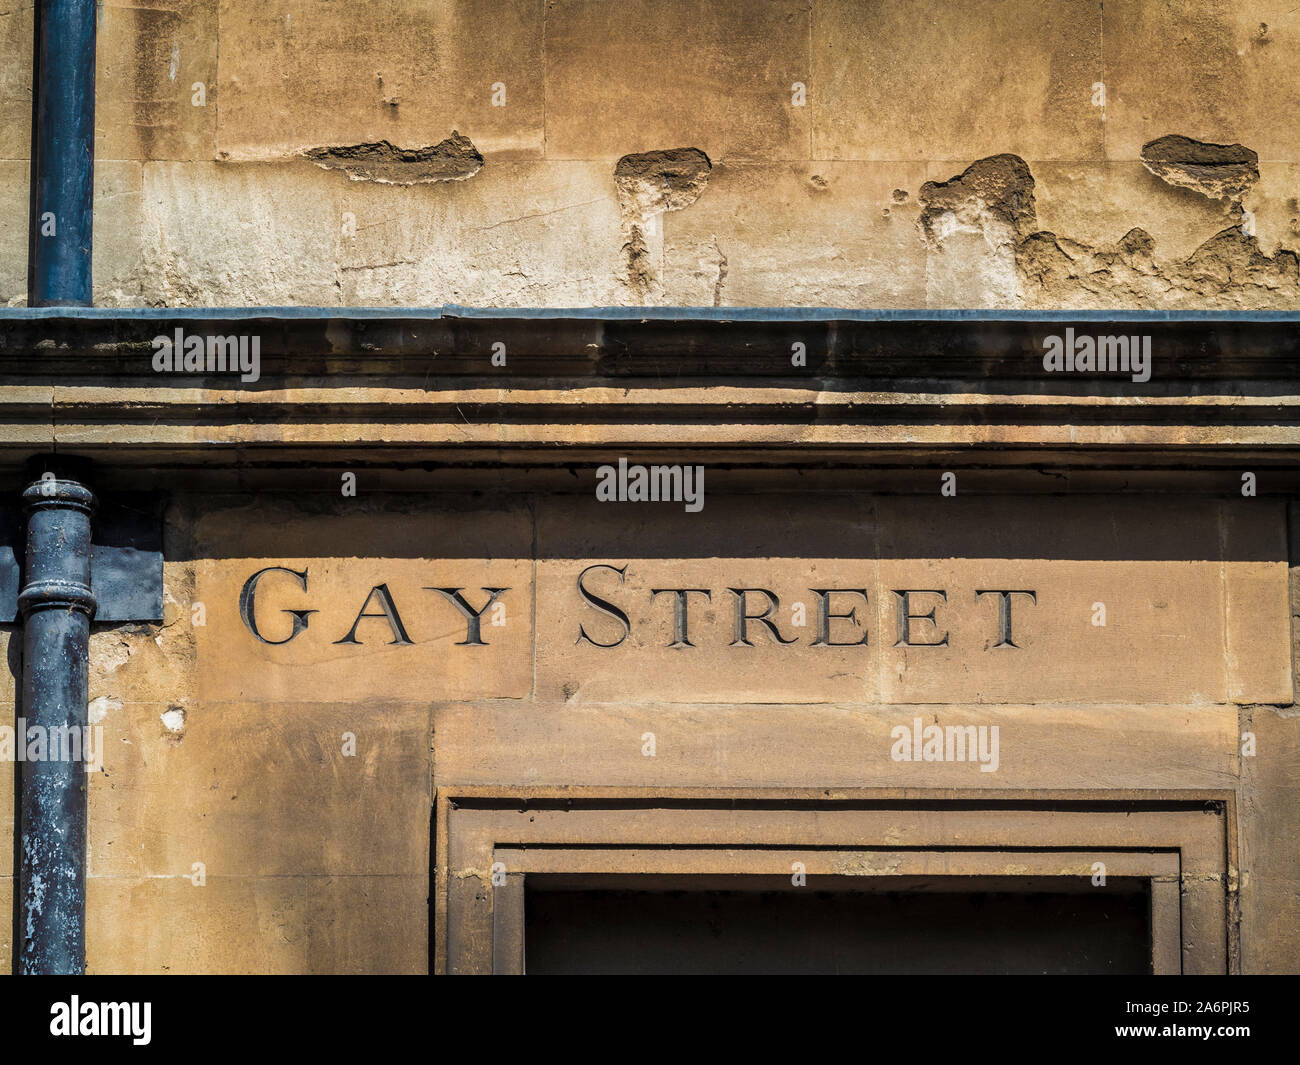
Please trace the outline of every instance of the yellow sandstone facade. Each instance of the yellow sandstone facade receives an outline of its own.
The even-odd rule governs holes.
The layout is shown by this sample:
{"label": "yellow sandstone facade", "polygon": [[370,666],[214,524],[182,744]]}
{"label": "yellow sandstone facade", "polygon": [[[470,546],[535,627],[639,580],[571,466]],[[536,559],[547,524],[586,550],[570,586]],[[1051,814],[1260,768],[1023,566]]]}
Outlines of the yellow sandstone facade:
{"label": "yellow sandstone facade", "polygon": [[[87,775],[86,963],[89,973],[505,972],[600,965],[580,925],[678,893],[754,891],[774,900],[822,890],[845,916],[890,895],[898,928],[939,920],[935,895],[1005,898],[1010,925],[1076,928],[1081,941],[1017,946],[1028,969],[1273,974],[1300,970],[1300,714],[1296,708],[1296,315],[1300,291],[1299,23],[1284,5],[1097,2],[929,4],[835,0],[364,3],[165,1],[145,6],[102,5],[96,87],[94,297],[99,310],[0,320],[0,462],[15,503],[40,455],[84,458],[101,505],[148,497],[161,506],[162,618],[91,625],[88,722],[99,730],[103,762]],[[25,302],[32,7],[0,13],[0,302]],[[0,913],[16,912],[15,760],[0,759]],[[1,625],[0,726],[21,721],[22,628]],[[15,957],[17,920],[0,922],[0,963]],[[185,337],[203,337],[201,361],[185,363]],[[945,957],[924,931],[908,950]]]}

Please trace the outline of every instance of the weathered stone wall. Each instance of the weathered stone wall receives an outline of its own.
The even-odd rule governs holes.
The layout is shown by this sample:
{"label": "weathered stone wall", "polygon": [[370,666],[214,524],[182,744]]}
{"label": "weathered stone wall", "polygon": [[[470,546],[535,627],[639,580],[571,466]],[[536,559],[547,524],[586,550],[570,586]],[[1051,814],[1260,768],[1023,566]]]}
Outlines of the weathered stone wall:
{"label": "weathered stone wall", "polygon": [[[888,483],[776,501],[765,468],[740,474],[689,521],[611,517],[569,473],[546,487],[524,469],[462,490],[350,503],[289,488],[211,498],[178,474],[138,477],[170,492],[164,625],[99,628],[92,637],[91,718],[106,730],[105,767],[90,780],[89,964],[93,971],[423,971],[428,963],[432,790],[445,786],[882,787],[1231,791],[1235,796],[1240,967],[1251,973],[1300,969],[1300,871],[1293,836],[1300,805],[1294,678],[1300,589],[1286,535],[1300,520],[1274,497],[1237,512],[1218,489],[1183,493],[1152,473],[1121,475],[1075,499],[989,491],[963,511],[901,480],[936,462],[925,427],[887,425],[914,450]],[[160,0],[151,8],[106,1],[101,14],[97,112],[96,301],[109,305],[696,305],[1295,308],[1300,294],[1299,22],[1287,5],[1137,0],[939,4],[821,0],[461,3]],[[868,650],[759,644],[750,663],[729,646],[726,580],[804,594],[820,580],[879,591],[899,580],[954,588],[954,650],[897,651],[888,597],[873,599]],[[0,300],[24,302],[32,7],[0,11]],[[672,615],[662,598],[622,658],[573,641],[575,624],[610,625],[574,593],[582,564],[630,562],[619,596],[648,615],[655,582],[715,588],[717,602],[692,602],[700,653],[667,649]],[[279,426],[273,404],[313,398],[295,385],[232,428],[217,391],[204,418],[157,426],[157,448],[284,435],[337,456],[350,444],[420,445],[440,424]],[[901,767],[888,758],[889,729],[918,712],[1007,730],[1001,772],[949,765]],[[252,643],[236,612],[240,585],[260,565],[311,568],[309,632],[283,649]],[[975,611],[974,588],[1022,578],[1045,583],[1013,671],[988,656],[992,604]],[[488,667],[461,646],[462,622],[427,586],[511,587]],[[60,409],[46,441],[74,451],[141,442],[101,408],[121,395],[109,389]],[[369,620],[363,648],[335,644],[377,582],[388,582],[410,626],[411,645],[389,647],[383,620]],[[12,913],[13,765],[0,759],[0,912]],[[1198,423],[1163,437],[1157,418],[1130,438],[1150,445],[1241,443],[1233,428]],[[802,435],[780,421],[734,438],[739,448],[830,441],[838,429],[813,421]],[[466,420],[445,430],[451,444],[499,444],[520,428]],[[1094,443],[1113,430],[1066,420],[1034,429]],[[56,406],[54,387],[32,384],[11,402]],[[241,481],[240,455],[229,451],[206,465]],[[1098,598],[1119,606],[1103,630],[1088,621]],[[1283,415],[1258,447],[1290,444]],[[11,647],[0,707],[15,707]],[[10,957],[12,924],[0,922],[0,967]],[[970,439],[1023,443],[993,426]],[[563,424],[546,446],[588,437]],[[657,731],[660,754],[642,755],[644,732]]]}
{"label": "weathered stone wall", "polygon": [[[991,494],[943,500],[932,495],[800,490],[757,482],[746,492],[720,484],[703,511],[597,503],[585,489],[412,495],[365,491],[355,500],[298,491],[220,495],[174,488],[167,527],[163,625],[103,627],[91,637],[91,721],[103,727],[104,767],[89,778],[88,965],[96,972],[424,972],[431,928],[433,788],[953,788],[962,791],[1236,794],[1240,841],[1228,879],[1239,891],[1240,964],[1248,972],[1297,970],[1296,746],[1285,503],[1204,496]],[[999,726],[998,766],[893,760],[891,730],[918,717],[945,725]],[[767,587],[781,599],[773,617],[786,645],[755,622],[750,647],[734,646],[732,587]],[[946,589],[918,602],[918,642],[948,644],[899,648],[894,588]],[[11,889],[12,764],[0,763],[0,903]],[[436,587],[461,588],[475,610],[499,587],[502,612],[484,615],[481,646],[466,646],[466,621]],[[984,587],[1036,589],[1037,601],[1016,600],[1013,648],[998,647],[998,604],[973,594]],[[283,571],[264,578],[251,614],[268,643],[257,642],[240,619],[240,588],[268,565],[308,573],[306,589]],[[689,646],[675,647],[673,600],[650,595],[655,587],[711,589],[689,600]],[[863,588],[834,600],[833,646],[819,646],[815,588]],[[593,563],[627,568],[589,573],[585,588],[628,613],[629,632],[579,593],[577,579]],[[404,641],[371,592],[385,586]],[[291,610],[314,610],[294,639]]]}
{"label": "weathered stone wall", "polygon": [[[105,305],[378,305],[589,306],[630,304],[885,307],[1295,307],[1300,294],[1299,21],[1288,3],[1190,0],[983,0],[961,4],[852,0],[492,0],[266,0],[153,0],[145,6],[106,0],[101,10],[97,80],[95,299]],[[24,301],[32,11],[29,0],[0,13],[0,300]]]}

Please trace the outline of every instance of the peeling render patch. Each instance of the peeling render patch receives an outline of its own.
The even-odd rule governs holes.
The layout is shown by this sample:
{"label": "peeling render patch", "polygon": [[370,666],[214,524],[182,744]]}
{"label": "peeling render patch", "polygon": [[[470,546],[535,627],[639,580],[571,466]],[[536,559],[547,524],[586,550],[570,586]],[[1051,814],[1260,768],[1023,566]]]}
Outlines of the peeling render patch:
{"label": "peeling render patch", "polygon": [[121,710],[124,702],[119,698],[107,696],[100,696],[91,701],[88,706],[88,720],[90,724],[97,724],[102,722],[110,712]]}
{"label": "peeling render patch", "polygon": [[1300,706],[1289,705],[1263,704],[1260,708],[1267,710],[1271,712],[1278,717],[1284,719],[1291,719],[1300,718]]}
{"label": "peeling render patch", "polygon": [[1016,250],[1020,242],[1037,229],[1034,180],[1027,163],[1016,155],[1004,154],[979,160],[947,182],[925,182],[919,193],[921,212],[917,223],[927,247],[926,278],[927,305],[934,306],[978,305],[991,308],[1015,306],[1017,285]]}
{"label": "peeling render patch", "polygon": [[340,147],[323,147],[306,150],[301,154],[323,168],[344,170],[351,180],[406,185],[465,180],[478,172],[483,164],[483,157],[470,140],[453,130],[451,136],[435,145],[416,149],[404,149],[396,147],[387,141]]}
{"label": "peeling render patch", "polygon": [[1214,235],[1184,260],[1166,261],[1157,258],[1153,239],[1143,230],[1135,227],[1115,244],[1091,246],[1044,232],[1031,235],[1017,251],[1025,307],[1120,308],[1139,306],[1208,309],[1232,309],[1271,306],[1293,307],[1300,299],[1300,259],[1294,250],[1281,249],[1272,258],[1263,254],[1256,239],[1235,226]]}
{"label": "peeling render patch", "polygon": [[711,173],[712,165],[706,154],[694,147],[623,156],[615,167],[615,179],[621,199],[635,201],[645,212],[679,210],[693,203],[703,190]]}
{"label": "peeling render patch", "polygon": [[620,208],[623,249],[627,259],[626,283],[639,301],[657,293],[660,286],[654,264],[657,256],[651,248],[662,249],[662,235],[655,221],[664,213],[682,209],[694,203],[703,191],[710,177],[712,165],[706,154],[695,148],[679,148],[624,156],[618,161],[614,173]]}
{"label": "peeling render patch", "polygon": [[177,706],[171,706],[160,715],[161,722],[169,732],[178,737],[184,732],[186,720],[184,708]]}
{"label": "peeling render patch", "polygon": [[722,304],[722,296],[728,272],[728,261],[719,244],[715,234],[712,242],[714,249],[718,256],[718,271],[714,287],[714,294],[713,305],[719,308]]}
{"label": "peeling render patch", "polygon": [[1201,142],[1180,135],[1167,135],[1144,145],[1140,156],[1148,170],[1169,184],[1199,192],[1213,199],[1238,200],[1260,180],[1257,153],[1241,144],[1224,145]]}
{"label": "peeling render patch", "polygon": [[[957,228],[984,231],[991,220],[1002,223],[1015,235],[1024,237],[1036,228],[1036,209],[1034,197],[1034,180],[1027,163],[1016,155],[1004,154],[979,160],[962,173],[946,182],[925,182],[920,191],[920,200],[923,208],[919,222],[928,242],[938,241]],[[895,202],[902,202],[895,193]]]}
{"label": "peeling render patch", "polygon": [[[927,298],[930,306],[979,305],[993,307],[1100,309],[1143,307],[1226,309],[1257,307],[1293,307],[1300,302],[1300,258],[1294,250],[1280,249],[1271,257],[1263,253],[1256,237],[1239,225],[1223,229],[1182,260],[1162,260],[1149,233],[1136,226],[1115,243],[1094,245],[1037,229],[1033,179],[1027,164],[1016,156],[1003,155],[977,161],[959,176],[942,183],[928,182],[921,188],[922,213],[918,222],[927,247]],[[1240,145],[1201,145],[1186,138],[1164,138],[1149,145],[1166,145],[1144,162],[1156,173],[1156,164],[1170,167],[1168,180],[1216,197],[1239,195],[1259,180],[1255,153]]]}

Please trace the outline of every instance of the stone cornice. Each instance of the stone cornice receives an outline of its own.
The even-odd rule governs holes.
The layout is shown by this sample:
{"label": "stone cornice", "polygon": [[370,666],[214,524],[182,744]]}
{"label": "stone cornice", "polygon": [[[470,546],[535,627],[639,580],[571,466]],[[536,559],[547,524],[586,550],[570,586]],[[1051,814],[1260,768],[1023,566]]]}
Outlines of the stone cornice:
{"label": "stone cornice", "polygon": [[[625,449],[831,456],[1018,450],[1056,456],[1079,451],[1179,453],[1188,457],[1245,452],[1286,456],[1300,446],[1300,315],[1044,314],[863,312],[706,311],[506,312],[502,318],[434,311],[11,310],[0,316],[0,455],[11,461],[36,449],[118,455],[126,460],[237,450],[245,463],[344,449],[416,460],[475,455],[497,463]],[[1042,365],[1045,343],[1069,330],[1076,336],[1150,337],[1151,377],[1140,383],[1121,373],[1049,372]],[[239,372],[157,372],[153,339],[180,336],[257,337],[257,380],[241,382]],[[504,368],[491,360],[504,349]]]}

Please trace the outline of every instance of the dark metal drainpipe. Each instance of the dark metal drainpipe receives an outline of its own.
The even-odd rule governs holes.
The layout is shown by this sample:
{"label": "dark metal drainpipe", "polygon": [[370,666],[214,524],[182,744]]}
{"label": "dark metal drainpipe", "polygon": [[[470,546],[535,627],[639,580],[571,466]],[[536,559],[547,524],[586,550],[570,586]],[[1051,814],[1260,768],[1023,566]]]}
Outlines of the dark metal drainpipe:
{"label": "dark metal drainpipe", "polygon": [[32,306],[70,305],[89,306],[92,301],[92,240],[96,0],[37,0],[34,54],[31,193],[29,227],[28,305]]}
{"label": "dark metal drainpipe", "polygon": [[25,577],[18,604],[24,623],[21,708],[28,736],[36,726],[46,738],[46,759],[21,762],[20,880],[19,895],[20,975],[81,974],[85,968],[85,881],[87,776],[84,747],[77,746],[81,759],[66,757],[75,747],[55,740],[70,726],[84,743],[88,721],[88,637],[96,602],[90,586],[91,519],[96,497],[83,483],[50,473],[40,477],[22,493],[28,514]]}

